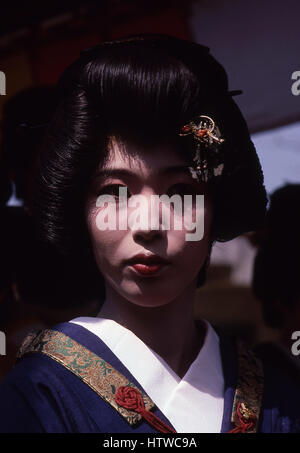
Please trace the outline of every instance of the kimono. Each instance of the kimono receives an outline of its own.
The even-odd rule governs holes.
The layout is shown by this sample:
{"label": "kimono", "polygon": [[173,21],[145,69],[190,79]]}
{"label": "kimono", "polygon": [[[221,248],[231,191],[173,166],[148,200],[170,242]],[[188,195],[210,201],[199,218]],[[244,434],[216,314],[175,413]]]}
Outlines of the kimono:
{"label": "kimono", "polygon": [[[29,335],[25,340],[18,354],[19,360],[0,386],[0,433],[22,432],[37,433],[41,432],[58,433],[171,433],[177,431],[171,422],[147,394],[141,384],[112,351],[103,340],[86,328],[74,322],[65,322],[56,325],[52,328]],[[220,352],[224,383],[220,432],[252,432],[277,433],[300,432],[300,387],[279,371],[263,364],[249,351],[233,338],[218,332]]]}

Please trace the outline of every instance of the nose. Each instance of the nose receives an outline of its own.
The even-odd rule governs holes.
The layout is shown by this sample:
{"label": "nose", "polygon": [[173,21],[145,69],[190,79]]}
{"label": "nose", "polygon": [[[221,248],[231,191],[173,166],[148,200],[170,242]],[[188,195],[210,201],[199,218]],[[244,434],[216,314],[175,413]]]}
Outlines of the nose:
{"label": "nose", "polygon": [[162,236],[162,232],[159,230],[152,230],[138,229],[133,232],[134,241],[139,242],[142,240],[147,242],[151,242],[155,239],[157,239],[161,237]]}
{"label": "nose", "polygon": [[134,212],[133,214],[136,220],[132,229],[133,237],[135,241],[141,240],[148,241],[152,241],[161,237],[164,235],[164,231],[162,231],[161,218],[161,207],[158,201],[158,196],[151,191],[146,193],[142,193],[138,196],[136,200],[130,199],[132,205],[138,205],[137,210],[139,212]]}

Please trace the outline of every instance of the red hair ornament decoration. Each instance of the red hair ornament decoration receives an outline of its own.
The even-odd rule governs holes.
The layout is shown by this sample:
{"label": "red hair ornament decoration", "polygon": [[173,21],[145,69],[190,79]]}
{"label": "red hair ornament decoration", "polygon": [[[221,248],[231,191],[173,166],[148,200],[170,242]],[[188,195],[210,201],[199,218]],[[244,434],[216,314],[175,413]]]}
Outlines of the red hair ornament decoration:
{"label": "red hair ornament decoration", "polygon": [[181,136],[191,135],[196,143],[196,152],[193,160],[196,165],[189,167],[189,169],[193,178],[203,182],[208,182],[213,177],[222,175],[224,168],[224,162],[223,153],[221,147],[222,143],[225,141],[221,136],[220,130],[213,119],[206,115],[201,115],[182,127],[179,134]]}

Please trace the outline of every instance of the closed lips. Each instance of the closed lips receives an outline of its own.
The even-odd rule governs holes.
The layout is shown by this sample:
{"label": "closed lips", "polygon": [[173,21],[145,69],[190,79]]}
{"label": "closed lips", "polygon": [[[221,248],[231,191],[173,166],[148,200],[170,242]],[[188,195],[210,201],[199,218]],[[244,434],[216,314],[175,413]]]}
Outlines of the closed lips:
{"label": "closed lips", "polygon": [[132,264],[130,265],[139,264],[151,265],[162,264],[168,264],[168,261],[156,255],[152,255],[150,256],[139,254],[132,258],[128,260],[127,259],[127,264]]}

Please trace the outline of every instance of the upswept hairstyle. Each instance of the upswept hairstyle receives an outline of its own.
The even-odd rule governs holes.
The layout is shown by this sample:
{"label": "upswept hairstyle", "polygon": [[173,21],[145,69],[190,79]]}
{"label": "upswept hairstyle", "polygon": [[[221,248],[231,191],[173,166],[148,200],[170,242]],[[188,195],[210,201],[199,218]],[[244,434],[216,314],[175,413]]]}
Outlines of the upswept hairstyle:
{"label": "upswept hairstyle", "polygon": [[245,232],[254,230],[263,222],[267,200],[261,167],[244,119],[229,91],[226,71],[210,54],[208,48],[195,43],[164,35],[147,35],[135,36],[101,44],[83,51],[80,56],[63,74],[58,85],[58,108],[47,130],[42,150],[41,168],[38,184],[38,203],[39,225],[46,239],[61,249],[76,251],[76,255],[91,249],[84,219],[84,204],[92,176],[107,154],[108,138],[114,134],[122,138],[129,138],[146,145],[165,142],[177,144],[183,154],[192,159],[193,151],[184,138],[178,136],[181,127],[197,115],[209,115],[215,120],[224,138],[225,174],[215,178],[209,183],[214,187],[215,199],[215,213],[213,225],[213,239],[219,241],[228,241]]}

